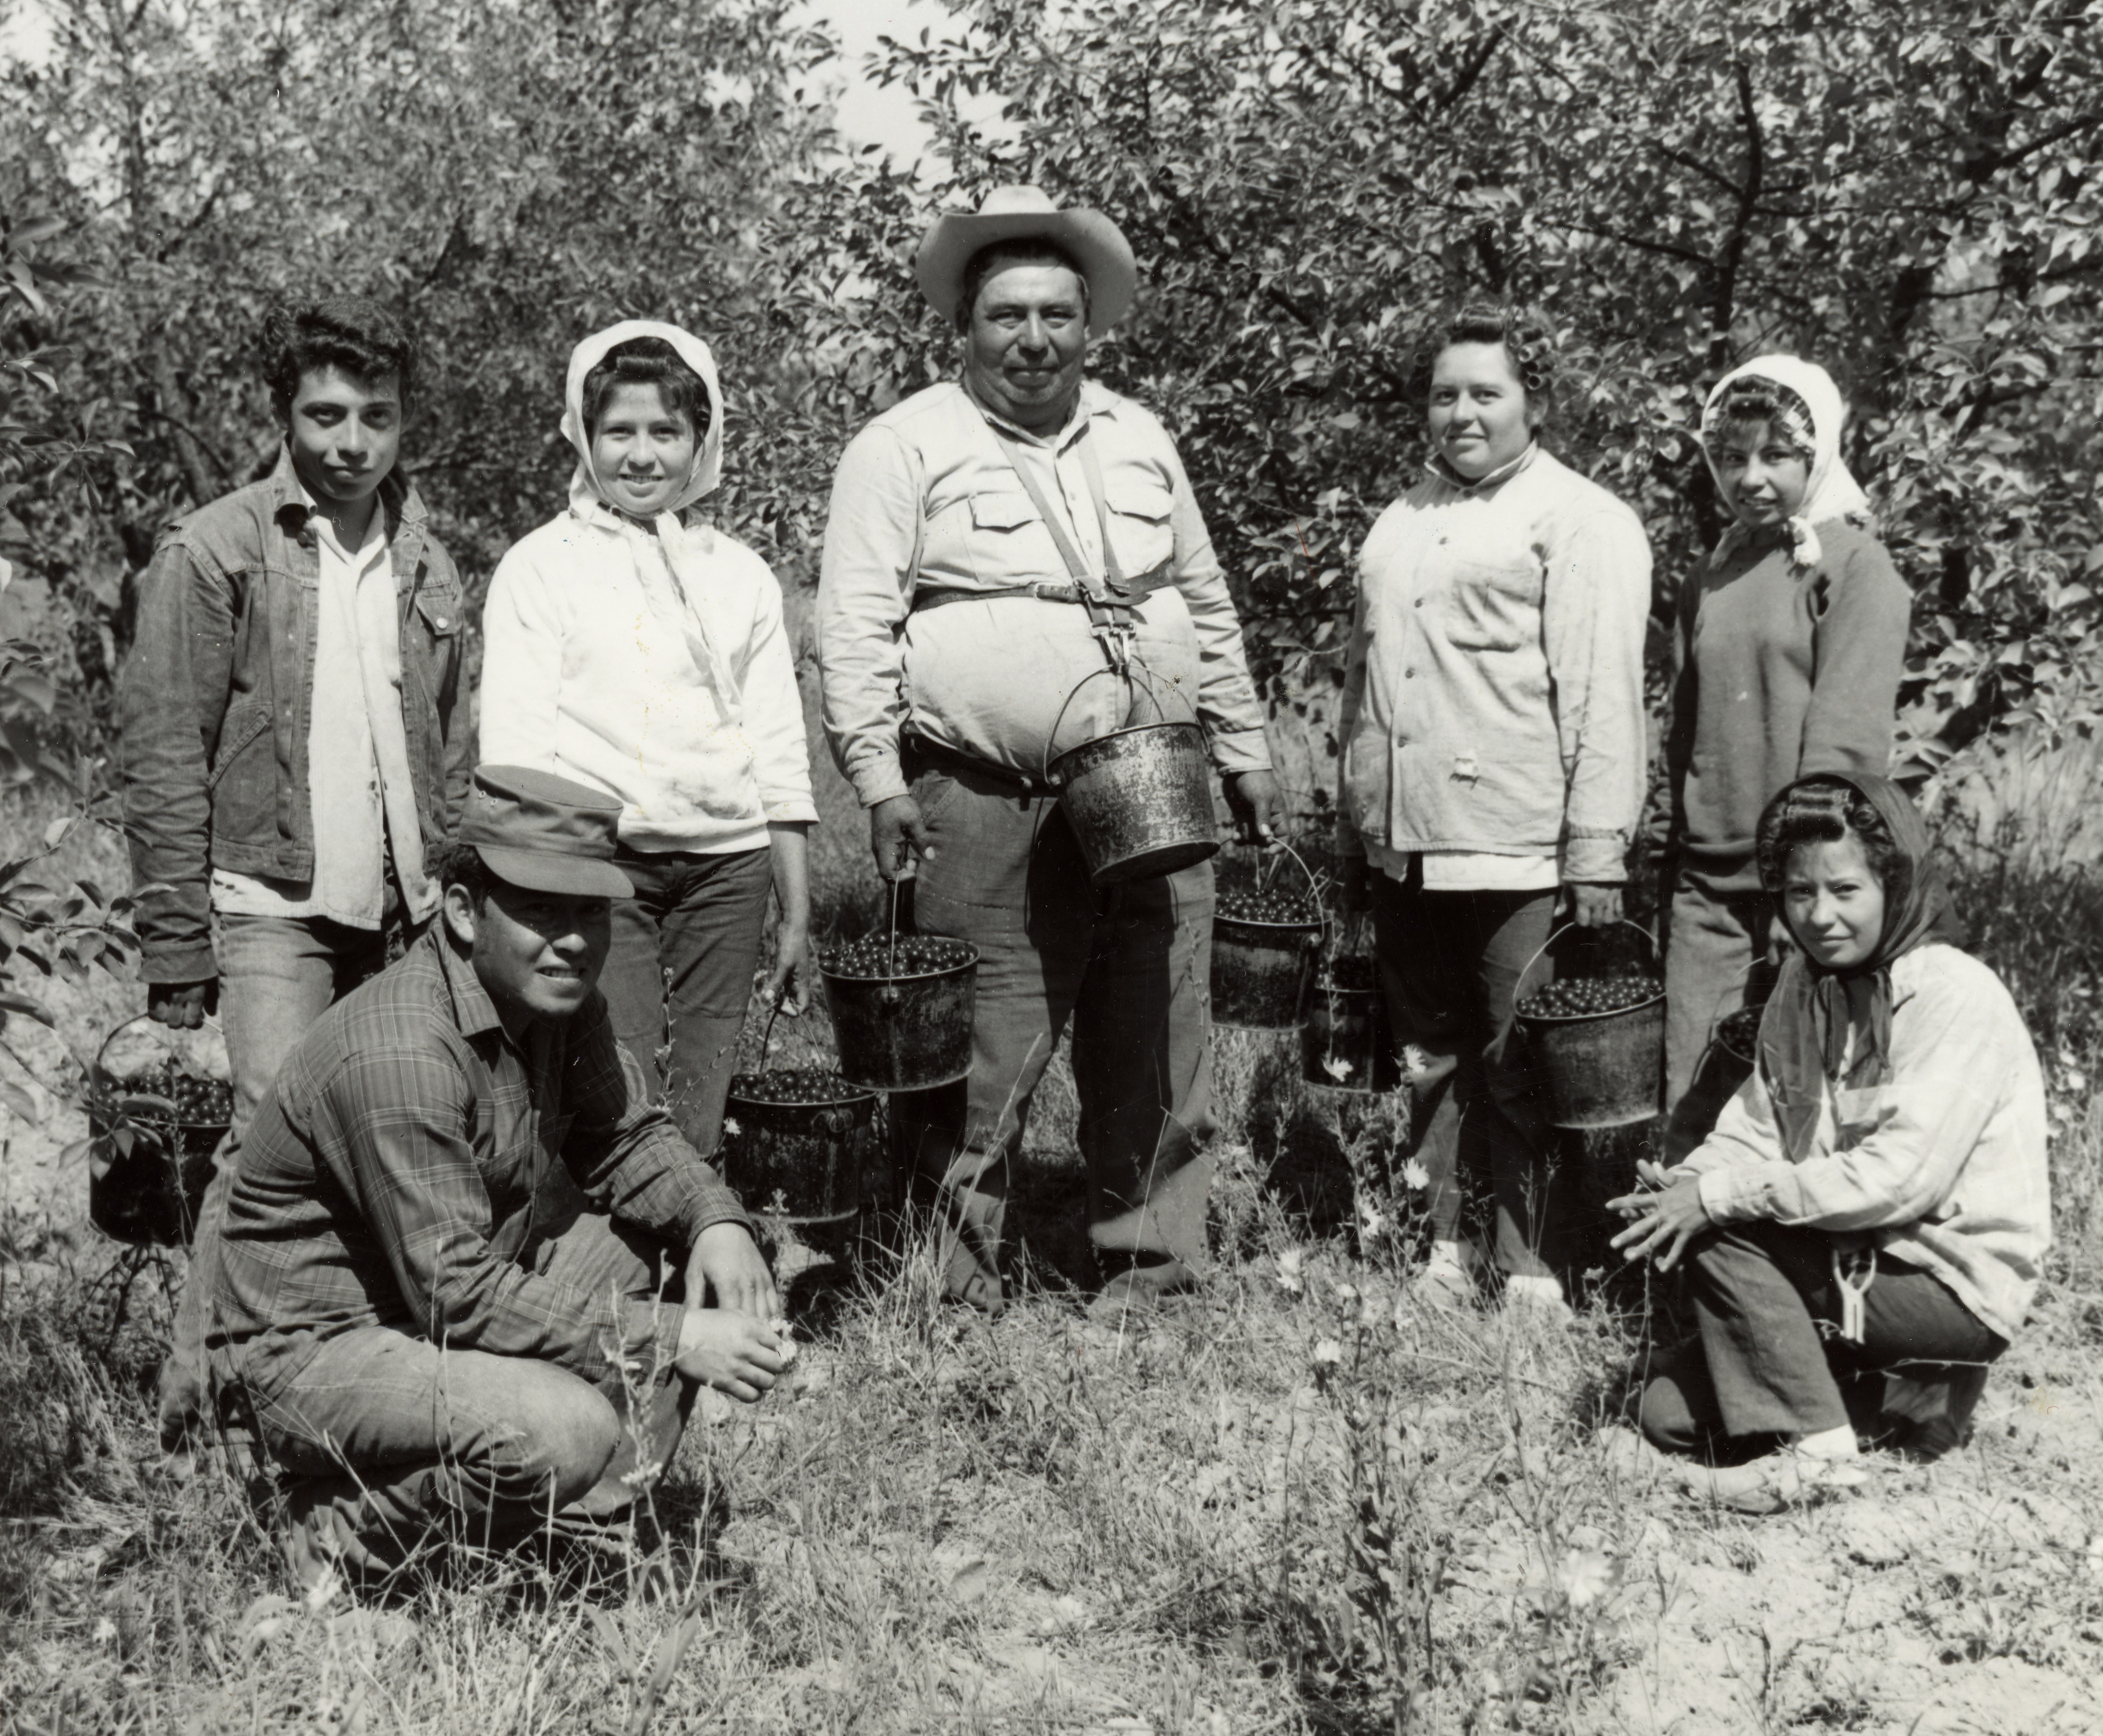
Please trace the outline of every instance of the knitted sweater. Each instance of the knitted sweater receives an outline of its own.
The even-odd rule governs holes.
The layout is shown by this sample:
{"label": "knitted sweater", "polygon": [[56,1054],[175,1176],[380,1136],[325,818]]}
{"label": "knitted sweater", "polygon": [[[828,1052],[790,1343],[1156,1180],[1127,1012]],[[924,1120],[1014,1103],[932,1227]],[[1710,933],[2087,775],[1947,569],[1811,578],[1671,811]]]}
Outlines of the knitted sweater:
{"label": "knitted sweater", "polygon": [[1757,891],[1753,843],[1759,815],[1776,792],[1796,778],[1823,771],[1886,772],[1912,598],[1880,542],[1843,519],[1818,526],[1822,559],[1807,572],[1794,566],[1789,540],[1779,529],[1752,534],[1718,563],[1705,563],[1681,587],[1674,643],[1676,675],[1666,752],[1673,796],[1673,833],[1686,862],[1718,891]]}

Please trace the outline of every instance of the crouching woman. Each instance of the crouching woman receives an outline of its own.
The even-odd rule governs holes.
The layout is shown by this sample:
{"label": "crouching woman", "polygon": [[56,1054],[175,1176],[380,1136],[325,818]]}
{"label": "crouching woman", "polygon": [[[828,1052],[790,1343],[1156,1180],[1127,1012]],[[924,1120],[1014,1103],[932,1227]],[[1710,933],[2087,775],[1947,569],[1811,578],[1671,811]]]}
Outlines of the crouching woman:
{"label": "crouching woman", "polygon": [[1797,780],[1768,804],[1758,827],[1757,865],[1795,943],[1760,1025],[1756,1068],[1706,1139],[1670,1173],[1645,1166],[1656,1188],[1609,1203],[1630,1222],[1615,1244],[1668,1269],[1687,1252],[1699,1350],[1652,1380],[1642,1398],[1640,1424],[1652,1446],[1730,1466],[1699,1476],[1718,1493],[1789,1499],[1821,1483],[1849,1483],[1859,1444],[1844,1390],[1859,1394],[1853,1413],[1891,1444],[1932,1454],[1960,1441],[1990,1364],[2022,1325],[2050,1237],[2045,1111],[2041,1075],[2030,1039],[2007,989],[1992,970],[1963,951],[1920,817],[1899,789],[1877,777],[1830,774]]}

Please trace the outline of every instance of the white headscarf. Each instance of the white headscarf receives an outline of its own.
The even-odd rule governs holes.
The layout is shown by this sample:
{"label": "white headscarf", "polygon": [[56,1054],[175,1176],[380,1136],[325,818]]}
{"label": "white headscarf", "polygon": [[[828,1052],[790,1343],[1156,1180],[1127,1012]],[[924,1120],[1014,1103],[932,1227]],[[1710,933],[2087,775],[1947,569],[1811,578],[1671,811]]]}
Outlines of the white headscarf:
{"label": "white headscarf", "polygon": [[[1870,501],[1839,456],[1839,438],[1847,418],[1846,405],[1835,383],[1824,368],[1798,357],[1779,354],[1763,356],[1735,368],[1718,382],[1705,403],[1701,433],[1702,450],[1720,492],[1724,489],[1713,449],[1729,386],[1744,379],[1757,379],[1776,387],[1784,408],[1778,419],[1788,437],[1809,455],[1809,475],[1803,506],[1786,522],[1797,565],[1808,568],[1821,560],[1823,551],[1814,526],[1836,519],[1869,515]],[[1720,559],[1739,539],[1743,527],[1734,522],[1716,552]]]}
{"label": "white headscarf", "polygon": [[579,343],[569,360],[561,432],[580,455],[570,485],[570,509],[580,518],[616,530],[629,540],[647,593],[651,534],[618,509],[597,473],[583,409],[584,382],[594,367],[619,345],[641,337],[662,338],[701,380],[708,401],[708,425],[686,479],[653,521],[656,543],[677,588],[681,628],[697,663],[715,687],[726,717],[735,722],[742,713],[742,693],[721,649],[726,636],[711,624],[706,563],[714,535],[705,525],[686,525],[681,515],[684,509],[716,489],[721,478],[724,411],[716,364],[707,344],[680,327],[655,321],[629,319],[602,330]]}

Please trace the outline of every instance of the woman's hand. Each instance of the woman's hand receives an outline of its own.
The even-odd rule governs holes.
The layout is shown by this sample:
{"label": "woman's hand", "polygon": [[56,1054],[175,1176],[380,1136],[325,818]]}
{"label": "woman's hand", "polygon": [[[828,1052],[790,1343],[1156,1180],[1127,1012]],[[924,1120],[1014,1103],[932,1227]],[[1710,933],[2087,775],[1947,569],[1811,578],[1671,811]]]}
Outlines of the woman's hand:
{"label": "woman's hand", "polygon": [[808,1004],[811,990],[812,961],[807,926],[784,922],[776,931],[776,959],[771,970],[765,973],[761,986],[762,996],[771,1005],[778,1004],[791,1017],[799,1017]]}
{"label": "woman's hand", "polygon": [[1572,917],[1579,926],[1589,928],[1607,926],[1620,920],[1622,911],[1622,888],[1619,885],[1572,883],[1569,887]]}
{"label": "woman's hand", "polygon": [[787,1364],[775,1334],[765,1323],[738,1312],[723,1310],[690,1308],[683,1315],[674,1365],[679,1373],[749,1404],[771,1388]]}
{"label": "woman's hand", "polygon": [[733,1310],[764,1321],[776,1317],[780,1311],[771,1274],[749,1233],[741,1225],[724,1222],[702,1232],[691,1253],[685,1275],[685,1298],[689,1309],[699,1308],[711,1290],[718,1309]]}
{"label": "woman's hand", "polygon": [[1683,1168],[1669,1173],[1647,1161],[1638,1165],[1638,1178],[1649,1185],[1645,1191],[1609,1200],[1606,1208],[1631,1221],[1630,1226],[1612,1239],[1612,1246],[1622,1250],[1626,1261],[1652,1258],[1660,1272],[1670,1271],[1679,1260],[1693,1238],[1713,1225],[1701,1195],[1698,1175]]}

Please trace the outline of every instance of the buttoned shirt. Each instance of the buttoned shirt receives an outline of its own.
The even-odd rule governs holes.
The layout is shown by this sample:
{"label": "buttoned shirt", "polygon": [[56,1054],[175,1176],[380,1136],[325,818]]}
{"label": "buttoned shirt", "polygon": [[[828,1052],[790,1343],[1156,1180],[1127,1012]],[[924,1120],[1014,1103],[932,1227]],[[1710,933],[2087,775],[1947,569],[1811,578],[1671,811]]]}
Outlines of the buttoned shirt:
{"label": "buttoned shirt", "polygon": [[[1066,425],[1043,438],[989,415],[955,381],[929,387],[877,418],[850,443],[837,472],[826,532],[818,612],[825,723],[835,756],[865,807],[908,792],[899,757],[903,732],[979,760],[1034,775],[1047,746],[1069,746],[1123,722],[1123,697],[1111,681],[1093,680],[1052,740],[1060,708],[1081,678],[1108,667],[1078,603],[1016,597],[973,602],[971,594],[1074,581],[1052,531],[1015,468],[1025,462],[1096,581],[1105,573],[1104,519],[1118,570],[1127,580],[1161,568],[1166,581],[1140,605],[1137,647],[1168,716],[1199,718],[1221,772],[1268,768],[1263,710],[1247,669],[1238,617],[1186,475],[1165,428],[1140,405],[1088,381]],[[1083,443],[1090,444],[1103,483],[1105,516],[1098,517]],[[936,592],[962,599],[924,607]]]}
{"label": "buttoned shirt", "polygon": [[327,919],[362,930],[380,929],[385,910],[387,863],[393,860],[408,922],[419,924],[435,912],[440,889],[427,875],[400,701],[402,675],[385,507],[376,501],[361,546],[348,549],[302,483],[298,490],[315,536],[318,560],[317,639],[307,777],[314,817],[314,870],[310,881],[287,882],[217,869],[211,875],[212,908],[224,914]]}
{"label": "buttoned shirt", "polygon": [[536,1022],[522,1045],[507,1035],[471,964],[433,928],[401,961],[324,1013],[287,1062],[244,1138],[223,1232],[215,1344],[265,1395],[295,1375],[325,1339],[360,1327],[385,1326],[462,1349],[545,1360],[596,1378],[613,1354],[645,1360],[675,1355],[681,1311],[582,1293],[529,1269],[518,1257],[578,1194],[621,1222],[687,1249],[713,1224],[748,1222],[736,1197],[652,1103],[640,1069],[617,1045],[603,999],[595,992],[571,1021]]}
{"label": "buttoned shirt", "polygon": [[1426,852],[1426,884],[1434,884],[1432,852],[1556,862],[1563,880],[1616,884],[1647,787],[1643,671],[1652,560],[1641,523],[1629,507],[1534,446],[1511,468],[1470,484],[1434,469],[1376,522],[1361,552],[1359,599],[1342,701],[1341,839],[1347,852]]}

